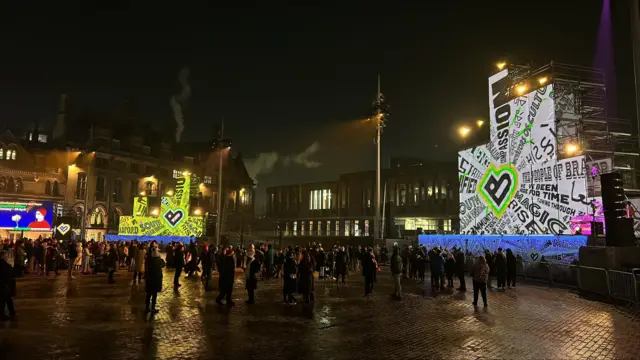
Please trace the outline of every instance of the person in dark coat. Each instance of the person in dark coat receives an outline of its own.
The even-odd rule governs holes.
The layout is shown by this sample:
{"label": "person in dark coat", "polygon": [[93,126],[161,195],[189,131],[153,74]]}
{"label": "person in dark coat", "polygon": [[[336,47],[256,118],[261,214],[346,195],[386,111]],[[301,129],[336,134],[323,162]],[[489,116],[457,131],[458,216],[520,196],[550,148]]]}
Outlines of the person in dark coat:
{"label": "person in dark coat", "polygon": [[119,264],[119,258],[118,251],[115,244],[111,244],[111,246],[107,255],[107,259],[108,275],[108,284],[115,284],[114,275],[118,268]]}
{"label": "person in dark coat", "polygon": [[502,248],[499,248],[494,258],[494,262],[496,270],[497,276],[497,285],[498,289],[504,290],[506,285],[507,265],[507,261],[504,253]]}
{"label": "person in dark coat", "polygon": [[456,263],[453,254],[449,253],[446,260],[445,265],[445,272],[447,279],[447,286],[448,288],[452,288],[454,287],[453,282],[453,278],[455,273],[456,267]]}
{"label": "person in dark coat", "polygon": [[190,256],[189,261],[185,266],[184,270],[188,277],[192,276],[195,272],[200,272],[198,265],[199,260],[197,248],[195,243],[191,242],[189,245],[189,247],[188,251]]}
{"label": "person in dark coat", "polygon": [[273,276],[274,273],[275,251],[272,244],[268,244],[268,249],[264,254],[265,273],[267,280],[270,280]]}
{"label": "person in dark coat", "polygon": [[283,267],[283,302],[286,304],[292,305],[296,304],[296,300],[293,294],[296,292],[297,274],[297,268],[296,263],[292,249],[288,249],[284,262]]}
{"label": "person in dark coat", "polygon": [[298,291],[303,297],[304,302],[307,303],[314,302],[315,299],[314,294],[314,281],[313,274],[315,267],[313,259],[310,255],[307,250],[303,250],[301,254],[301,258],[298,267]]}
{"label": "person in dark coat", "polygon": [[466,261],[464,252],[461,250],[457,250],[456,253],[455,257],[456,263],[456,275],[458,278],[460,282],[460,286],[457,290],[464,292],[466,291],[465,274],[464,275]]}
{"label": "person in dark coat", "polygon": [[345,285],[346,281],[345,279],[347,275],[348,269],[349,258],[347,253],[344,247],[340,247],[339,251],[337,253],[335,258],[336,264],[335,263],[336,273],[336,283],[338,282],[340,277],[342,277],[342,284]]}
{"label": "person in dark coat", "polygon": [[204,285],[206,291],[210,290],[213,267],[216,261],[216,252],[215,247],[205,244],[204,248],[200,257],[200,260],[202,264],[203,269]]}
{"label": "person in dark coat", "polygon": [[509,288],[514,287],[516,286],[515,282],[516,276],[517,260],[511,249],[507,249],[506,251],[507,273],[507,285]]}
{"label": "person in dark coat", "polygon": [[426,268],[427,265],[426,252],[424,245],[420,245],[418,249],[417,260],[419,283],[424,283]]}
{"label": "person in dark coat", "polygon": [[491,276],[495,273],[495,267],[492,254],[489,250],[485,250],[485,257],[486,263],[489,268],[489,274],[487,278],[486,287],[490,289],[493,287],[492,284],[492,280]]}
{"label": "person in dark coat", "polygon": [[[14,269],[6,260],[6,252],[2,252],[0,255],[0,320],[6,320],[15,317],[15,311],[12,298],[16,295],[16,284],[14,276]],[[4,311],[5,307],[9,310],[9,318],[7,318]]]}
{"label": "person in dark coat", "polygon": [[165,263],[160,256],[157,247],[152,247],[150,250],[151,257],[146,266],[147,268],[147,272],[145,276],[145,282],[146,298],[145,302],[146,306],[146,313],[152,312],[154,314],[158,312],[156,307],[157,295],[162,290],[163,274],[162,268],[163,270]]}
{"label": "person in dark coat", "polygon": [[175,269],[174,280],[174,288],[177,289],[181,286],[179,280],[185,265],[185,256],[182,244],[178,244],[174,251],[173,256],[174,265]]}
{"label": "person in dark coat", "polygon": [[220,269],[219,285],[220,293],[216,299],[216,303],[220,305],[224,305],[221,300],[226,297],[226,305],[231,306],[235,305],[231,298],[235,275],[235,268],[234,251],[231,249],[227,249],[223,257],[220,262]]}
{"label": "person in dark coat", "polygon": [[364,277],[365,283],[365,296],[368,296],[372,294],[373,288],[376,281],[376,275],[378,266],[373,253],[373,249],[367,248],[366,252],[362,255],[362,273]]}
{"label": "person in dark coat", "polygon": [[174,266],[174,250],[173,243],[169,243],[166,248],[165,250],[166,264],[167,268],[173,268]]}
{"label": "person in dark coat", "polygon": [[255,295],[254,293],[257,288],[258,278],[259,274],[262,264],[258,261],[251,259],[249,266],[246,271],[245,286],[248,293],[248,299],[245,304],[255,304]]}
{"label": "person in dark coat", "polygon": [[433,274],[433,278],[434,282],[431,287],[438,288],[444,291],[444,269],[445,261],[439,248],[436,248],[431,259],[431,270]]}

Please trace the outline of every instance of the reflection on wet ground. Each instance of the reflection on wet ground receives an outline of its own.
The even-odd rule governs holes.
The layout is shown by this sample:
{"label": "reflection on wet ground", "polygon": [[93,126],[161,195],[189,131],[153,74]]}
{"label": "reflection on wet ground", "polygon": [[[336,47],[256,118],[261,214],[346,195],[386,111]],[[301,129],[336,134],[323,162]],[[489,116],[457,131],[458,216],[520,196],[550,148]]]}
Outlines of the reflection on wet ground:
{"label": "reflection on wet ground", "polygon": [[131,284],[128,272],[122,270],[117,276],[117,285],[107,285],[105,275],[79,276],[69,283],[65,277],[30,277],[19,280],[16,302],[18,317],[17,321],[0,323],[0,359],[34,358],[152,359],[243,358],[278,359],[429,358],[571,358],[635,358],[640,348],[637,334],[640,329],[637,314],[608,304],[586,300],[567,290],[520,284],[517,290],[489,293],[490,306],[486,309],[471,306],[472,294],[452,291],[434,292],[409,280],[405,281],[405,297],[401,302],[390,299],[391,279],[387,273],[380,273],[373,297],[363,297],[363,282],[358,273],[352,274],[346,287],[336,287],[331,281],[317,280],[317,302],[313,305],[286,306],[282,304],[281,284],[279,280],[259,283],[256,305],[245,305],[246,295],[240,273],[234,289],[235,308],[220,307],[214,302],[218,291],[206,292],[197,278],[183,278],[179,293],[172,290],[173,271],[167,270],[164,279],[165,290],[158,297],[159,313],[151,318],[144,313],[144,284]]}

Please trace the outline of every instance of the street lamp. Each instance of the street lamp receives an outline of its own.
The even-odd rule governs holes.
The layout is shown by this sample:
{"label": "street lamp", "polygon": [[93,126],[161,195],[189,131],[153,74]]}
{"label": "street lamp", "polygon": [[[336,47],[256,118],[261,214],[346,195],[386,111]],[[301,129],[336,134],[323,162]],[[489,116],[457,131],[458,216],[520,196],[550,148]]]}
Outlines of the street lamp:
{"label": "street lamp", "polygon": [[496,66],[500,71],[504,69],[506,66],[507,65],[506,62],[502,61],[497,63],[496,62]]}
{"label": "street lamp", "polygon": [[471,131],[471,129],[470,128],[466,126],[463,126],[458,129],[458,132],[463,139],[467,139],[466,138],[469,134]]}
{"label": "street lamp", "polygon": [[479,129],[480,128],[483,126],[484,122],[483,120],[479,119],[476,122],[476,123]]}
{"label": "street lamp", "polygon": [[578,152],[579,148],[576,144],[570,143],[566,145],[565,150],[568,155],[570,155],[574,154]]}

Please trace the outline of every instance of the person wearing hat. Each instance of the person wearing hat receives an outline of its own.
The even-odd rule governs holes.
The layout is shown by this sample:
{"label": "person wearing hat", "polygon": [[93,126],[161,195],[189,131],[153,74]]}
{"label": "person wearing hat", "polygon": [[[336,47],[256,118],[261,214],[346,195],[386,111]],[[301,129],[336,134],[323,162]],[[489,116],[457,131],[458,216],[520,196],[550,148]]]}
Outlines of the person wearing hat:
{"label": "person wearing hat", "polygon": [[163,269],[165,265],[165,261],[161,258],[157,247],[150,247],[150,257],[148,258],[147,271],[145,275],[145,284],[146,298],[145,302],[146,306],[146,313],[152,312],[154,314],[158,312],[156,308],[157,294],[162,291],[163,275]]}

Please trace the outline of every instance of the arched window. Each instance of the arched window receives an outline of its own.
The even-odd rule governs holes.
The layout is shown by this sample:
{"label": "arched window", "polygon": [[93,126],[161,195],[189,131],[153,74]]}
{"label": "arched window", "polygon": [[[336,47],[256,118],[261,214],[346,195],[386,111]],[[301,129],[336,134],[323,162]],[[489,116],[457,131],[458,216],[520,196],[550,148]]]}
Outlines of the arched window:
{"label": "arched window", "polygon": [[109,229],[116,230],[119,228],[120,217],[122,214],[122,210],[118,208],[113,208],[109,217],[108,220]]}
{"label": "arched window", "polygon": [[6,160],[16,160],[16,150],[14,149],[7,149],[6,152],[5,156]]}
{"label": "arched window", "polygon": [[84,212],[84,208],[81,206],[77,206],[73,209],[72,214],[72,218],[73,228],[78,229],[82,228],[82,224]]}
{"label": "arched window", "polygon": [[92,210],[90,218],[90,225],[93,227],[104,227],[105,221],[105,217],[106,213],[103,207],[99,206],[97,206]]}
{"label": "arched window", "polygon": [[18,193],[22,193],[23,189],[23,181],[20,177],[15,180],[15,192]]}
{"label": "arched window", "polygon": [[46,195],[51,195],[52,193],[52,186],[51,181],[47,180],[45,184],[45,188],[44,190]]}
{"label": "arched window", "polygon": [[52,189],[52,195],[55,196],[60,196],[59,182],[58,181],[54,181]]}
{"label": "arched window", "polygon": [[2,148],[0,148],[0,160],[3,160],[4,158],[4,149]]}
{"label": "arched window", "polygon": [[152,181],[147,181],[145,184],[145,191],[147,196],[155,196],[155,189],[156,191],[155,183]]}
{"label": "arched window", "polygon": [[0,177],[0,192],[6,192],[7,188],[7,181],[5,177],[3,176],[4,177]]}
{"label": "arched window", "polygon": [[7,192],[14,192],[16,188],[15,183],[15,181],[13,177],[10,177],[8,180],[6,190],[7,188]]}

